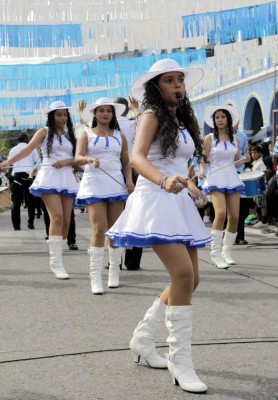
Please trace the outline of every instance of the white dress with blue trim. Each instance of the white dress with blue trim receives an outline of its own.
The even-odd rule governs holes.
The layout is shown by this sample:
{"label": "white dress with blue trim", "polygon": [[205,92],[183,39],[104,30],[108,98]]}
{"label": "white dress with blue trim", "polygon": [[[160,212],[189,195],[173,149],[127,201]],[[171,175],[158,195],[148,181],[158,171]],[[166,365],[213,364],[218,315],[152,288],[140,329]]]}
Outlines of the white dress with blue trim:
{"label": "white dress with blue trim", "polygon": [[47,155],[47,143],[48,133],[41,145],[41,149],[43,160],[35,179],[29,189],[32,195],[40,198],[43,193],[49,193],[69,196],[74,198],[78,190],[78,183],[73,172],[72,166],[65,166],[61,168],[57,168],[50,166],[55,162],[59,160],[73,159],[73,146],[66,134],[58,136],[59,135],[54,134],[52,147],[50,156]]}
{"label": "white dress with blue trim", "polygon": [[245,189],[245,185],[241,180],[234,164],[235,156],[238,150],[237,142],[235,136],[233,137],[233,141],[220,141],[215,139],[211,133],[212,138],[210,150],[208,157],[209,162],[208,166],[207,176],[202,187],[203,193],[209,194],[213,190],[229,194],[242,191]]}
{"label": "white dress with blue trim", "polygon": [[[152,182],[139,175],[134,192],[129,197],[126,203],[126,207],[112,228],[106,233],[108,237],[112,239],[115,246],[126,247],[147,247],[158,244],[183,243],[189,248],[193,248],[204,247],[211,239],[195,205],[188,194],[187,189],[184,189],[177,195],[167,192]],[[166,176],[176,175],[183,176],[187,176],[188,165],[188,161],[192,156],[195,148],[194,143],[190,135],[186,130],[179,129],[179,147],[176,152],[176,157],[170,156],[162,160],[160,145],[156,139],[152,144],[148,156],[148,160]]]}
{"label": "white dress with blue trim", "polygon": [[125,201],[128,197],[128,193],[125,187],[124,177],[122,171],[122,166],[120,158],[122,147],[122,141],[121,134],[118,130],[114,130],[113,135],[102,137],[95,134],[91,129],[87,128],[86,131],[88,140],[87,155],[98,158],[100,162],[100,167],[118,181],[118,183],[103,172],[103,171],[91,164],[87,164],[85,167],[83,176],[80,185],[75,203],[78,206],[86,205],[101,202],[110,202]]}

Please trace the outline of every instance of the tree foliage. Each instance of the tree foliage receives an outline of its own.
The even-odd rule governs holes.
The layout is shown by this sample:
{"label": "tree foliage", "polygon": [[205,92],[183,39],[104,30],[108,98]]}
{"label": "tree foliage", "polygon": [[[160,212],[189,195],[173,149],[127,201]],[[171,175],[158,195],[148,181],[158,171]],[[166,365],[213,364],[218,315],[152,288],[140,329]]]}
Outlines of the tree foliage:
{"label": "tree foliage", "polygon": [[[0,130],[0,153],[4,159],[5,158],[7,157],[10,150],[10,149],[18,143],[17,138],[24,132],[17,130],[8,130],[4,131]],[[25,131],[23,131],[29,136],[30,140],[34,134],[36,130],[29,129]]]}

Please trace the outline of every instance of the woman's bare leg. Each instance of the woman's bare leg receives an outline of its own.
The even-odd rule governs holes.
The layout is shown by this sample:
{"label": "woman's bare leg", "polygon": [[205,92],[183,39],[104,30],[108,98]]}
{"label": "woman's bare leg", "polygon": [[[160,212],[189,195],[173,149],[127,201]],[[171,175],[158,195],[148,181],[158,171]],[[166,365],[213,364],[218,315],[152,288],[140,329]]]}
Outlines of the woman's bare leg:
{"label": "woman's bare leg", "polygon": [[62,196],[63,217],[63,227],[62,231],[63,235],[63,239],[67,239],[70,224],[71,216],[73,205],[73,200],[71,197],[67,196]]}
{"label": "woman's bare leg", "polygon": [[168,296],[168,305],[190,305],[194,286],[194,274],[193,265],[189,253],[184,244],[169,244],[165,245],[156,245],[152,247],[164,265],[170,275],[171,281]]}
{"label": "woman's bare leg", "polygon": [[[121,214],[124,208],[124,202],[122,201],[117,202],[109,203],[107,206],[107,218],[108,224],[107,228],[110,229],[114,224],[117,220]],[[113,248],[113,240],[109,239],[109,246]]]}
{"label": "woman's bare leg", "polygon": [[226,207],[226,195],[223,193],[216,191],[212,191],[210,195],[211,195],[211,199],[215,212],[215,217],[213,221],[212,228],[212,230],[224,231],[223,230],[227,212]]}
{"label": "woman's bare leg", "polygon": [[63,236],[63,213],[62,196],[57,194],[49,194],[45,193],[47,194],[42,194],[42,198],[48,212],[50,220],[49,232],[49,236]]}
{"label": "woman's bare leg", "polygon": [[[197,249],[189,249],[188,252],[192,263],[194,276],[194,282],[193,291],[195,291],[195,290],[199,284],[199,273],[198,260],[198,256]],[[161,301],[162,302],[166,305],[168,305],[168,301],[170,290],[170,286],[167,286],[159,296]]]}
{"label": "woman's bare leg", "polygon": [[73,199],[68,196],[64,196],[56,194],[43,194],[42,197],[44,203],[47,209],[49,216],[50,221],[49,232],[49,236],[63,236],[63,239],[66,239],[68,232],[73,203]]}
{"label": "woman's bare leg", "polygon": [[107,230],[107,203],[103,202],[99,202],[97,203],[88,205],[87,210],[89,218],[92,228],[92,233],[90,243],[90,247],[104,247],[105,237],[105,233]]}
{"label": "woman's bare leg", "polygon": [[239,216],[240,198],[240,194],[238,193],[234,193],[232,194],[226,195],[227,213],[227,225],[226,230],[229,232],[233,233],[237,232],[238,220]]}

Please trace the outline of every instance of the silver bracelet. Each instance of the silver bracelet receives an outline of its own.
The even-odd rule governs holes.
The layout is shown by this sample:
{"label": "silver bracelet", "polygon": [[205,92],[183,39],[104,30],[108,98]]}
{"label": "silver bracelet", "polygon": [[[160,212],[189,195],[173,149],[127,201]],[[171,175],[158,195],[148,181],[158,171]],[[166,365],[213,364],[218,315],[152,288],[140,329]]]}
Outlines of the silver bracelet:
{"label": "silver bracelet", "polygon": [[165,183],[168,178],[168,176],[162,176],[164,177],[160,180],[159,185],[161,189],[166,189],[164,187]]}

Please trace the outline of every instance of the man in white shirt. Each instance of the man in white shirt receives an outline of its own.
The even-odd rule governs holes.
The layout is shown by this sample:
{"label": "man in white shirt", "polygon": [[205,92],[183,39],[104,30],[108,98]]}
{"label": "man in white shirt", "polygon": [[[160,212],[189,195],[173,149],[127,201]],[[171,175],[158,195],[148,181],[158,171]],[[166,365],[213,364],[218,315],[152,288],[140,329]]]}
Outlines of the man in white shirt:
{"label": "man in white shirt", "polygon": [[[34,229],[35,207],[36,199],[29,192],[29,188],[33,181],[29,179],[29,175],[34,165],[40,158],[36,149],[30,155],[23,159],[19,161],[14,163],[10,179],[11,181],[12,204],[11,217],[14,229],[15,230],[21,230],[21,220],[20,209],[24,199],[28,200],[27,201],[28,215],[28,229]],[[29,140],[27,134],[21,134],[18,139],[19,143],[10,150],[8,158],[10,158],[27,146]]]}

